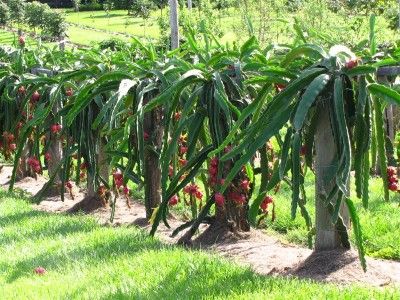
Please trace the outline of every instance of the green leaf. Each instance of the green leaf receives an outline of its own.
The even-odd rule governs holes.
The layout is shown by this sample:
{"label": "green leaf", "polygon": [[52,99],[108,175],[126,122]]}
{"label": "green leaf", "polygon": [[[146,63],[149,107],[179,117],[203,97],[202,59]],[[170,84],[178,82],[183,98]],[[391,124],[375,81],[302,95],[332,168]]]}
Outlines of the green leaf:
{"label": "green leaf", "polygon": [[323,58],[327,58],[328,56],[327,54],[322,47],[316,45],[310,44],[305,44],[293,49],[293,50],[288,53],[282,63],[283,66],[286,66],[294,60],[299,57],[301,57],[305,56],[310,57],[316,60],[319,59]]}
{"label": "green leaf", "polygon": [[373,66],[369,66],[363,65],[350,69],[346,70],[345,73],[347,76],[352,77],[360,76],[368,74],[375,74],[377,70],[377,68]]}
{"label": "green leaf", "polygon": [[92,84],[88,85],[82,89],[80,91],[76,97],[73,106],[66,116],[66,122],[69,127],[77,115],[83,111],[89,104],[93,100],[93,95],[91,95],[92,90],[96,88],[101,88],[105,84],[110,81],[114,82],[116,81],[120,81],[124,79],[128,79],[132,78],[132,74],[122,71],[117,71],[113,72],[107,73],[101,76]]}
{"label": "green leaf", "polygon": [[289,106],[284,110],[280,111],[279,113],[269,117],[268,118],[264,128],[256,137],[251,137],[251,141],[246,142],[246,146],[249,145],[249,147],[245,153],[236,162],[233,167],[230,171],[225,180],[224,184],[221,189],[221,192],[225,191],[228,186],[235,176],[241,170],[242,166],[246,164],[254,155],[260,147],[264,144],[282,128],[288,121],[293,110],[293,106]]}
{"label": "green leaf", "polygon": [[376,134],[376,138],[377,154],[378,154],[382,180],[385,199],[387,201],[389,201],[389,192],[388,187],[389,183],[387,174],[386,169],[387,171],[387,162],[386,153],[385,138],[386,134],[384,128],[383,112],[381,103],[380,99],[374,98],[373,100],[374,108],[375,126]]}
{"label": "green leaf", "polygon": [[377,48],[375,34],[376,17],[373,13],[370,17],[370,32],[369,36],[370,48],[370,52],[373,57],[376,53],[377,52]]}
{"label": "green leaf", "polygon": [[348,179],[350,175],[351,163],[351,151],[349,131],[348,131],[345,112],[344,108],[343,85],[343,81],[341,77],[335,78],[334,91],[334,109],[338,127],[339,133],[339,138],[341,142],[342,149],[340,158],[338,174],[336,178],[336,182],[344,194],[347,195],[349,194],[348,185]]}
{"label": "green leaf", "polygon": [[398,105],[400,105],[400,93],[384,85],[375,83],[373,83],[367,86],[370,93],[390,103],[393,102]]}
{"label": "green leaf", "polygon": [[299,131],[303,126],[304,121],[307,115],[310,108],[316,99],[319,95],[324,89],[328,83],[331,77],[327,74],[321,74],[315,78],[307,88],[304,93],[297,108],[296,114],[295,114],[293,122],[293,126],[296,131]]}
{"label": "green leaf", "polygon": [[283,179],[286,170],[288,157],[289,155],[290,146],[292,138],[292,134],[293,132],[292,128],[288,128],[281,151],[281,160],[279,168],[279,175],[280,179]]}
{"label": "green leaf", "polygon": [[359,255],[360,263],[365,273],[367,269],[367,268],[365,256],[364,243],[363,239],[361,226],[358,215],[356,209],[352,200],[348,198],[346,198],[346,202],[352,222],[353,226],[354,234]]}
{"label": "green leaf", "polygon": [[294,137],[293,135],[292,150],[292,195],[291,212],[291,216],[293,220],[296,216],[297,207],[300,199],[301,170],[300,157],[301,140],[301,136],[299,132],[295,132]]}

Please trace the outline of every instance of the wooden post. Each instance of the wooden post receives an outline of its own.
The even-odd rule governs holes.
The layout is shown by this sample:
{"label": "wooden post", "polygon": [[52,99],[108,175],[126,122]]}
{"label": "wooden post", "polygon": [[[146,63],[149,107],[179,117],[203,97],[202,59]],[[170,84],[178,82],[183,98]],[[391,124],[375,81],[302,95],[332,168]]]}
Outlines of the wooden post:
{"label": "wooden post", "polygon": [[170,12],[170,17],[171,37],[171,49],[175,49],[179,47],[179,30],[178,11],[178,5],[177,0],[169,0]]}
{"label": "wooden post", "polygon": [[[149,219],[152,215],[154,208],[158,207],[161,202],[161,176],[160,159],[159,155],[152,150],[145,147],[144,158],[144,167],[145,189],[145,199],[146,217]],[[145,132],[150,136],[146,142],[151,143],[154,148],[159,152],[161,151],[164,127],[163,126],[163,112],[162,107],[157,107],[152,111],[145,114],[143,127]]]}
{"label": "wooden post", "polygon": [[[341,247],[340,237],[335,225],[331,220],[331,215],[328,209],[323,202],[323,198],[328,196],[332,190],[335,184],[335,177],[331,178],[327,177],[334,166],[338,161],[336,145],[331,127],[329,108],[326,103],[319,103],[317,109],[318,119],[317,128],[314,139],[315,139],[315,147],[316,155],[315,159],[316,181],[315,193],[316,203],[316,233],[315,250],[331,250]],[[342,202],[341,213],[345,224],[348,228],[349,222],[349,218],[347,208]],[[335,203],[336,199],[332,199],[332,203]]]}
{"label": "wooden post", "polygon": [[65,35],[64,37],[63,35],[59,37],[59,50],[61,51],[65,51]]}

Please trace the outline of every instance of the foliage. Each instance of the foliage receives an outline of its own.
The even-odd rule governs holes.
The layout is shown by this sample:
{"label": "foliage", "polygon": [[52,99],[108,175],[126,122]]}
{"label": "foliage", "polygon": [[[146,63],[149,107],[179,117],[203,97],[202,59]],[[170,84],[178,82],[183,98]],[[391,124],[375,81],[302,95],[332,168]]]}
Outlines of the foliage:
{"label": "foliage", "polygon": [[[24,24],[36,30],[36,28],[40,28],[43,34],[52,37],[58,37],[65,34],[67,26],[64,17],[61,13],[51,9],[47,4],[43,4],[36,1],[30,2],[26,2],[23,0],[7,0],[6,4],[9,10],[10,17],[6,18],[8,13],[5,13],[4,24],[2,25],[10,25],[10,23],[16,22],[20,28]],[[7,10],[6,6],[2,5],[3,11],[6,12]]]}
{"label": "foliage", "polygon": [[75,12],[79,12],[79,11],[81,4],[81,0],[72,0],[73,5],[74,9]]}
{"label": "foliage", "polygon": [[140,17],[144,19],[148,19],[150,16],[151,11],[153,7],[153,2],[150,0],[135,0],[130,7],[129,10],[132,15]]}
{"label": "foliage", "polygon": [[[346,47],[336,46],[327,51],[317,45],[305,44],[282,47],[271,46],[263,48],[254,36],[240,46],[221,45],[216,37],[205,29],[199,33],[187,26],[185,45],[171,53],[157,53],[152,45],[146,46],[136,39],[130,47],[122,48],[118,51],[92,49],[80,52],[32,51],[22,45],[11,53],[3,53],[2,60],[10,63],[3,71],[3,89],[0,103],[8,114],[0,116],[0,129],[3,133],[3,153],[14,160],[14,169],[10,187],[14,185],[20,161],[35,162],[32,172],[40,173],[48,168],[47,150],[55,142],[62,143],[65,155],[59,162],[57,170],[62,188],[71,190],[71,179],[78,185],[85,181],[94,193],[113,207],[115,199],[108,194],[130,196],[129,186],[146,184],[146,154],[151,153],[158,155],[161,172],[162,204],[154,209],[152,234],[161,222],[168,224],[167,217],[169,210],[176,205],[186,206],[192,212],[192,219],[174,232],[189,228],[189,234],[194,234],[201,222],[228,220],[237,230],[249,230],[249,224],[256,225],[268,217],[274,218],[274,201],[271,197],[272,191],[279,189],[280,181],[290,182],[293,190],[291,214],[294,218],[299,209],[307,224],[310,236],[313,231],[312,223],[306,208],[306,196],[304,190],[304,172],[313,169],[313,121],[318,103],[325,101],[332,116],[331,125],[334,130],[338,159],[332,174],[336,174],[334,191],[325,195],[327,205],[332,211],[332,221],[343,227],[338,212],[340,201],[348,197],[348,181],[354,165],[358,196],[368,203],[369,147],[368,138],[371,128],[381,124],[379,118],[371,119],[371,114],[382,116],[381,108],[372,104],[371,96],[380,101],[390,100],[400,102],[400,96],[392,89],[376,84],[372,74],[376,71],[376,64],[386,65],[388,60],[376,61],[376,45],[372,29],[368,48],[359,49],[359,59]],[[55,77],[33,76],[27,71],[39,64],[57,70]],[[158,131],[145,129],[149,114],[157,110],[163,111]],[[358,246],[363,257],[361,232],[357,226]],[[261,173],[260,189],[255,189],[255,177]],[[301,147],[305,143],[308,149],[304,159],[301,155]],[[377,139],[378,148],[382,149],[382,139]],[[98,153],[106,153],[105,159],[100,160]],[[345,233],[344,243],[348,243],[346,228],[342,228]],[[380,149],[380,159],[384,164],[385,158]],[[270,145],[271,141],[278,143],[274,150]],[[331,204],[332,197],[338,197],[339,201]],[[374,136],[381,137],[383,133],[377,130]],[[52,173],[49,187],[55,178]],[[50,134],[53,139],[42,139]],[[353,209],[353,220],[357,219]]]}
{"label": "foliage", "polygon": [[48,10],[44,12],[43,19],[42,29],[44,34],[46,34],[52,37],[59,37],[64,36],[67,28],[67,24],[65,21],[65,17],[60,13],[52,10]]}
{"label": "foliage", "polygon": [[0,2],[0,25],[4,26],[5,25],[9,23],[10,17],[10,12],[9,8],[6,3],[2,2]]}
{"label": "foliage", "polygon": [[25,0],[6,0],[5,4],[6,3],[10,9],[10,17],[11,21],[15,21],[17,24],[21,24],[23,21],[25,14],[25,7],[26,3]]}
{"label": "foliage", "polygon": [[46,22],[45,17],[46,14],[49,10],[50,12],[50,8],[47,4],[43,4],[39,2],[35,1],[31,2],[28,2],[25,7],[25,21],[27,24],[35,29],[44,26],[42,25]]}

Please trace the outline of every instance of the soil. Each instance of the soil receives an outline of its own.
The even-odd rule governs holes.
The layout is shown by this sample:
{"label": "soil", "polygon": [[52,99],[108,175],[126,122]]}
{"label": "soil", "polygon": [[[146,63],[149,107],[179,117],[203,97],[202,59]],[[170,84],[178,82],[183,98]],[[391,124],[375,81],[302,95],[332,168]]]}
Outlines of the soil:
{"label": "soil", "polygon": [[[285,244],[275,237],[267,235],[259,230],[252,230],[247,233],[238,234],[230,231],[226,228],[213,228],[213,225],[201,225],[200,234],[192,241],[192,247],[198,248],[216,253],[242,265],[248,266],[256,272],[263,275],[282,276],[307,278],[318,281],[345,284],[355,283],[377,287],[388,286],[400,287],[400,262],[367,258],[367,272],[363,272],[356,252],[352,250],[348,251],[341,250],[335,251],[314,252],[309,249],[290,244]],[[110,226],[130,225],[137,226],[149,231],[151,227],[145,217],[145,206],[137,201],[131,201],[129,208],[125,199],[119,198],[116,203],[114,220],[110,223],[111,207],[90,207],[90,214],[97,219],[100,224]],[[83,190],[73,189],[74,200],[69,193],[65,193],[65,199],[63,203],[59,195],[46,198],[39,204],[34,207],[39,210],[56,213],[68,213],[79,202],[86,197]],[[183,223],[174,216],[170,216],[168,221],[171,227],[170,229],[161,223],[156,236],[167,243],[175,244],[184,233],[173,238],[169,237],[174,229]],[[36,181],[34,178],[26,178],[16,183],[15,188],[23,190],[33,195],[37,193],[48,180],[39,175]],[[6,165],[0,172],[0,186],[7,188],[12,168]]]}

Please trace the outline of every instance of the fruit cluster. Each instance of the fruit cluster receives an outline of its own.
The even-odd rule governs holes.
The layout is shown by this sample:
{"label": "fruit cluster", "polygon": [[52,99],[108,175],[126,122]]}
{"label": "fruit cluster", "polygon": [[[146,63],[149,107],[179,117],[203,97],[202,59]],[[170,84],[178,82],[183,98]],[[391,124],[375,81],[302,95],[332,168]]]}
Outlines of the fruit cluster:
{"label": "fruit cluster", "polygon": [[37,174],[41,173],[41,168],[40,161],[35,157],[31,157],[27,159],[27,162],[28,164],[35,173]]}
{"label": "fruit cluster", "polygon": [[397,170],[395,167],[389,166],[387,169],[387,174],[388,178],[389,186],[388,185],[389,190],[396,192],[399,191],[398,179],[397,174]]}
{"label": "fruit cluster", "polygon": [[358,66],[358,59],[352,59],[345,63],[345,68],[350,69],[352,69]]}
{"label": "fruit cluster", "polygon": [[[185,134],[181,134],[178,141],[178,167],[184,167],[187,163],[186,155],[188,150],[187,143],[187,137]],[[184,189],[184,194],[191,196],[200,200],[202,199],[203,195],[198,186],[194,184],[188,184]],[[168,204],[173,207],[179,203],[180,199],[178,195],[174,195],[169,199]],[[168,175],[171,179],[174,176],[175,172],[174,168],[172,164],[170,164],[169,167]],[[179,121],[181,114],[179,111],[174,114],[174,120]],[[190,201],[185,201],[185,204],[190,205],[192,204],[192,197],[190,197]],[[179,179],[184,180],[185,174]]]}
{"label": "fruit cluster", "polygon": [[51,129],[50,127],[52,133],[55,134],[56,134],[60,133],[62,129],[62,125],[61,125],[58,123],[51,125]]}
{"label": "fruit cluster", "polygon": [[87,163],[86,162],[82,162],[84,163],[81,163],[79,167],[80,171],[80,178],[83,179],[85,178],[86,174],[87,167]]}
{"label": "fruit cluster", "polygon": [[18,41],[20,46],[23,47],[25,46],[25,37],[21,35],[20,37],[19,35]]}
{"label": "fruit cluster", "polygon": [[51,159],[51,154],[48,152],[46,152],[44,156],[46,162],[50,162],[52,158]]}
{"label": "fruit cluster", "polygon": [[115,185],[118,191],[122,190],[123,194],[127,196],[129,195],[130,191],[130,190],[124,183],[123,175],[120,171],[116,171],[113,173],[113,177]]}
{"label": "fruit cluster", "polygon": [[196,199],[201,200],[203,198],[203,194],[200,190],[199,186],[193,183],[190,184],[184,187],[183,191],[184,193],[195,197]]}
{"label": "fruit cluster", "polygon": [[15,143],[15,138],[14,134],[5,131],[2,135],[4,141],[4,145],[0,139],[0,150],[4,149],[6,156],[9,156],[6,154],[10,154],[10,153],[15,151],[17,147]]}
{"label": "fruit cluster", "polygon": [[175,206],[177,203],[178,205],[179,199],[178,195],[175,194],[175,195],[170,198],[168,204],[171,206]]}
{"label": "fruit cluster", "polygon": [[266,196],[260,205],[260,207],[262,211],[264,214],[268,213],[268,207],[270,203],[271,205],[274,201],[272,197],[270,196]]}
{"label": "fruit cluster", "polygon": [[41,96],[38,91],[35,91],[32,95],[30,99],[30,103],[33,105],[39,102]]}
{"label": "fruit cluster", "polygon": [[[225,195],[218,192],[214,195],[215,204],[219,207],[223,207],[227,199],[234,202],[235,204],[240,206],[244,205],[247,201],[249,192],[251,188],[249,179],[247,177],[244,167],[236,179],[235,182],[230,185]],[[218,169],[219,162],[219,158],[215,157],[211,159],[210,164],[208,169],[209,177],[209,182],[210,186],[214,191],[218,191],[218,186],[222,186],[225,182],[224,178],[219,178],[219,167]],[[223,151],[226,153],[230,151],[232,147],[228,147]]]}

